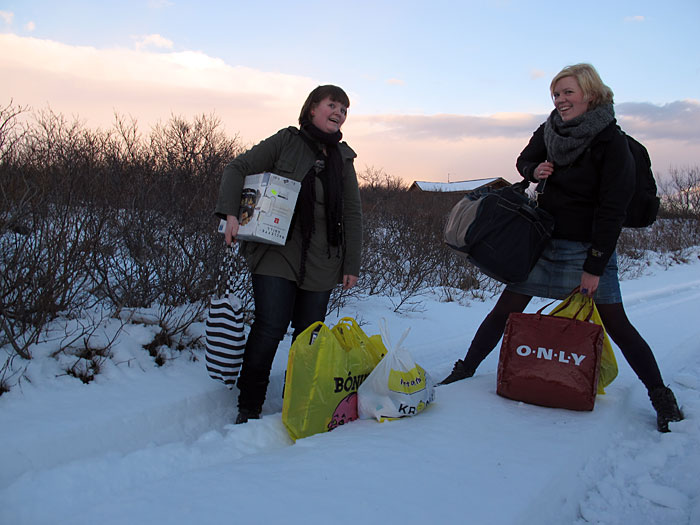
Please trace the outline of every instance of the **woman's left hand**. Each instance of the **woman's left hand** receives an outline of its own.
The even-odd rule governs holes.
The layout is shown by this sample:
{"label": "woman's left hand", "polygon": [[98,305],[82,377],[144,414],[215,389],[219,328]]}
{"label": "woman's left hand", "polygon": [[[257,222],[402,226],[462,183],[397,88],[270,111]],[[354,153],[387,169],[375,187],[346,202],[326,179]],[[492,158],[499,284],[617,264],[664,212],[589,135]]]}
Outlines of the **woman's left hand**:
{"label": "woman's left hand", "polygon": [[600,279],[600,276],[593,275],[583,271],[581,279],[580,293],[587,296],[592,298],[598,287]]}
{"label": "woman's left hand", "polygon": [[552,175],[554,168],[554,164],[548,161],[544,161],[537,166],[534,170],[533,175],[537,181],[541,181],[546,179]]}
{"label": "woman's left hand", "polygon": [[350,275],[344,275],[343,278],[342,282],[342,286],[344,290],[347,290],[354,287],[357,284],[358,280],[358,276]]}

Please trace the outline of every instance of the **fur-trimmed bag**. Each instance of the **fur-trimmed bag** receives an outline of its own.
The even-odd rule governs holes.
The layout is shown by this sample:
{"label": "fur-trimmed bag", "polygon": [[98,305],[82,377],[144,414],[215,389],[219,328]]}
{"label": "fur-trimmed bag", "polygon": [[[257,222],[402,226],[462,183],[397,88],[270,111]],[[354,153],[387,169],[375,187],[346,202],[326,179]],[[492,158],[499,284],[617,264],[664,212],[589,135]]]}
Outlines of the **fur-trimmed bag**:
{"label": "fur-trimmed bag", "polygon": [[[223,382],[230,390],[234,386],[242,365],[246,339],[244,331],[244,322],[243,309],[240,299],[231,293],[233,272],[233,247],[226,247],[224,262],[220,271],[215,293],[210,299],[210,304],[206,320],[206,342],[205,355],[206,367],[211,378]],[[226,288],[223,295],[218,295],[224,275],[226,279]]]}

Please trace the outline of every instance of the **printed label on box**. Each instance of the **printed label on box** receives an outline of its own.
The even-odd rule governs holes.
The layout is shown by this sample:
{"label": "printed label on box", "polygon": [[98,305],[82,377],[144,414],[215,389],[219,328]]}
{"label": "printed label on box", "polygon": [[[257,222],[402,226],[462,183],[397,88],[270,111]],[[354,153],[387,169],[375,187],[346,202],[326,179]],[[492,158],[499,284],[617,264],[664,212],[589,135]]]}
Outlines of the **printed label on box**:
{"label": "printed label on box", "polygon": [[237,239],[281,245],[285,245],[301,183],[269,172],[246,176],[241,196],[241,203],[239,213],[239,226]]}

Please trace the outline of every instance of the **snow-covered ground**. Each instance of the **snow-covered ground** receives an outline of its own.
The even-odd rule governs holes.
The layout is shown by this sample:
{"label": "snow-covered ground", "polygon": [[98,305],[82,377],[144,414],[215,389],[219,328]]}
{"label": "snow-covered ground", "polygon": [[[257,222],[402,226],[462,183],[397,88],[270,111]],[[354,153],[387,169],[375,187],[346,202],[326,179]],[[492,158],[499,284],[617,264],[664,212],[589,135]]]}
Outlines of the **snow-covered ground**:
{"label": "snow-covered ground", "polygon": [[[152,336],[145,325],[127,325],[98,379],[87,386],[63,374],[38,348],[28,373],[31,379],[0,398],[0,524],[120,524],[319,523],[630,524],[700,524],[700,261],[696,250],[691,263],[664,268],[652,265],[644,277],[622,282],[627,313],[654,349],[666,382],[674,389],[687,419],[671,425],[672,433],[659,434],[646,392],[617,350],[620,375],[597,400],[595,411],[585,413],[532,406],[499,397],[495,392],[498,351],[493,352],[472,379],[437,388],[435,402],[416,417],[381,423],[371,420],[356,421],[327,433],[292,442],[281,421],[281,391],[289,341],[283,343],[274,364],[272,381],[262,419],[234,427],[236,393],[209,379],[202,362],[187,359],[187,353],[159,368],[140,346]],[[443,303],[426,296],[422,311],[397,316],[386,299],[375,298],[347,307],[338,317],[355,316],[369,335],[378,333],[378,321],[384,316],[395,339],[410,325],[411,331],[405,343],[419,364],[438,380],[448,373],[455,359],[462,357],[473,333],[495,300]],[[535,300],[528,311],[536,310],[544,302]]]}

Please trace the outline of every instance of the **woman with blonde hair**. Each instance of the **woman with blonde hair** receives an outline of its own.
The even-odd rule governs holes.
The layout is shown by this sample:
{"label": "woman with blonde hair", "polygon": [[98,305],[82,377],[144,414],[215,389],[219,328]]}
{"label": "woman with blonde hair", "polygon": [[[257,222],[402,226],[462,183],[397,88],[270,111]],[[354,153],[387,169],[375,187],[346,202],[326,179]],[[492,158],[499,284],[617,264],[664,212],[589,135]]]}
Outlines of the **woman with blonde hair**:
{"label": "woman with blonde hair", "polygon": [[544,123],[537,129],[515,163],[519,173],[527,180],[544,185],[538,200],[539,206],[553,215],[555,224],[552,238],[525,282],[506,286],[494,307],[479,327],[464,359],[456,362],[452,371],[442,385],[473,376],[479,365],[494,348],[503,334],[508,316],[514,312],[522,312],[533,296],[563,299],[579,285],[581,293],[594,299],[606,330],[646,388],[657,415],[657,429],[662,432],[669,432],[668,423],[684,419],[673,393],[665,384],[651,348],[630,322],[623,307],[618,276],[616,245],[635,186],[635,166],[626,138],[617,125],[613,105],[613,93],[590,64],[578,64],[566,67],[553,78],[550,89],[555,108]]}

